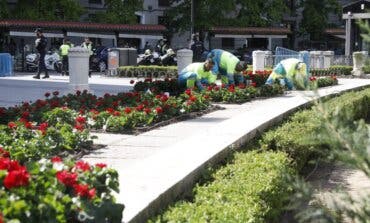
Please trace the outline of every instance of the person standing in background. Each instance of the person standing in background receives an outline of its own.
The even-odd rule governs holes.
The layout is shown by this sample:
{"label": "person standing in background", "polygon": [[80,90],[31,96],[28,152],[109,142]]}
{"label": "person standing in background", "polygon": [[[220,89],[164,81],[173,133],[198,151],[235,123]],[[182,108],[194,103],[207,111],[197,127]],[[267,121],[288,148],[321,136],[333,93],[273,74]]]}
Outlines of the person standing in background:
{"label": "person standing in background", "polygon": [[92,43],[89,38],[90,37],[85,37],[85,41],[81,44],[81,48],[82,47],[89,50],[90,57],[89,58],[89,77],[91,77],[91,73],[90,66],[93,53],[93,50]]}
{"label": "person standing in background", "polygon": [[37,75],[33,76],[33,78],[38,79],[40,79],[40,75],[43,71],[45,74],[45,76],[41,78],[44,78],[42,79],[49,78],[49,76],[48,71],[47,71],[45,63],[45,59],[47,43],[47,39],[43,34],[43,33],[42,29],[38,28],[35,31],[37,37],[35,41],[35,46],[39,54],[38,71]]}
{"label": "person standing in background", "polygon": [[70,42],[66,39],[63,39],[63,43],[60,47],[59,49],[61,58],[62,58],[62,63],[63,67],[62,72],[62,76],[66,75],[68,76],[69,74],[68,69],[69,71],[68,62],[68,52],[71,47],[70,44],[67,43]]}

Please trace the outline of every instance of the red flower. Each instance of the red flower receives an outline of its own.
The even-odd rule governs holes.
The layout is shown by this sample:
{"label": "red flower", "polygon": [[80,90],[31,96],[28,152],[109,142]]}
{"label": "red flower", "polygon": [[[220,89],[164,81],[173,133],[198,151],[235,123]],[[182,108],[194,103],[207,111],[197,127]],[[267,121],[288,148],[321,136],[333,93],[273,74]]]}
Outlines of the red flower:
{"label": "red flower", "polygon": [[316,81],[316,77],[312,76],[308,78],[310,79],[308,80],[312,81]]}
{"label": "red flower", "polygon": [[161,98],[162,103],[163,102],[166,102],[169,98],[167,95],[163,95]]}
{"label": "red flower", "polygon": [[51,162],[53,163],[57,163],[62,162],[62,158],[58,156],[55,156],[51,158]]}
{"label": "red flower", "polygon": [[246,87],[247,86],[243,83],[241,83],[237,86],[241,89],[245,89]]}
{"label": "red flower", "polygon": [[85,171],[89,171],[90,169],[90,165],[88,163],[81,160],[79,161],[77,161],[75,165],[76,169],[79,169],[85,172]]}
{"label": "red flower", "polygon": [[11,162],[9,158],[0,158],[0,170],[8,170],[10,166],[10,162]]}
{"label": "red flower", "polygon": [[122,114],[118,111],[114,111],[113,114],[115,116],[120,116]]}
{"label": "red flower", "polygon": [[191,89],[187,89],[186,88],[185,93],[190,96],[192,93]]}
{"label": "red flower", "polygon": [[27,119],[29,117],[30,113],[27,111],[25,111],[23,112],[21,117],[25,119]]}
{"label": "red flower", "polygon": [[84,126],[80,124],[75,124],[74,128],[78,130],[79,131],[83,131],[84,130]]}
{"label": "red flower", "polygon": [[0,149],[0,158],[3,157],[1,158],[6,158],[10,157],[10,153],[2,148],[1,146]]}
{"label": "red flower", "polygon": [[15,170],[8,172],[7,176],[5,177],[3,182],[4,186],[8,189],[15,187],[25,186],[28,185],[30,176],[25,167],[22,168],[18,170]]}
{"label": "red flower", "polygon": [[256,82],[251,82],[251,86],[256,87],[257,86]]}
{"label": "red flower", "polygon": [[75,118],[76,122],[77,122],[81,124],[82,124],[86,123],[86,119],[84,117],[80,116],[78,116],[77,118],[76,116],[76,120]]}
{"label": "red flower", "polygon": [[207,89],[209,91],[210,91],[214,88],[212,86],[208,86]]}
{"label": "red flower", "polygon": [[113,108],[107,108],[106,111],[107,112],[111,114],[115,111],[114,110]]}
{"label": "red flower", "polygon": [[148,114],[151,112],[151,109],[149,108],[145,108],[144,111],[147,115]]}
{"label": "red flower", "polygon": [[159,114],[163,112],[163,109],[160,107],[159,107],[155,108],[155,109],[158,115]]}
{"label": "red flower", "polygon": [[9,122],[8,125],[9,128],[13,129],[17,127],[17,124],[13,122]]}
{"label": "red flower", "polygon": [[1,212],[0,213],[0,223],[4,223],[3,216]]}
{"label": "red flower", "polygon": [[25,122],[24,125],[27,129],[32,129],[33,127],[32,123],[30,122]]}
{"label": "red flower", "polygon": [[104,98],[110,97],[110,94],[109,93],[105,93],[104,96]]}
{"label": "red flower", "polygon": [[46,99],[47,98],[50,96],[50,92],[46,92],[45,95]]}
{"label": "red flower", "polygon": [[134,80],[130,80],[130,84],[134,84],[136,82]]}
{"label": "red flower", "polygon": [[89,188],[87,184],[77,184],[73,186],[75,194],[81,197],[86,197],[90,199],[91,199],[95,196],[96,192],[96,190],[97,189],[93,188],[89,190]]}
{"label": "red flower", "polygon": [[44,136],[46,133],[46,131],[48,127],[48,123],[44,122],[45,123],[41,123],[38,128],[38,130],[40,130]]}
{"label": "red flower", "polygon": [[130,114],[132,111],[133,110],[129,107],[126,107],[124,110],[124,111],[126,114]]}
{"label": "red flower", "polygon": [[77,175],[76,173],[72,173],[65,170],[61,171],[59,171],[56,173],[56,177],[60,183],[65,184],[63,185],[68,186],[73,187],[77,182]]}
{"label": "red flower", "polygon": [[77,96],[80,96],[81,95],[81,91],[79,90],[77,90],[76,93]]}
{"label": "red flower", "polygon": [[54,96],[58,96],[59,94],[59,92],[58,91],[54,91],[53,94]]}
{"label": "red flower", "polygon": [[189,99],[190,101],[195,102],[197,99],[197,97],[193,95],[191,95]]}
{"label": "red flower", "polygon": [[104,168],[108,166],[104,163],[98,163],[94,165],[97,167],[102,168]]}
{"label": "red flower", "polygon": [[136,109],[138,111],[142,111],[144,109],[144,105],[142,104],[141,104],[137,106]]}

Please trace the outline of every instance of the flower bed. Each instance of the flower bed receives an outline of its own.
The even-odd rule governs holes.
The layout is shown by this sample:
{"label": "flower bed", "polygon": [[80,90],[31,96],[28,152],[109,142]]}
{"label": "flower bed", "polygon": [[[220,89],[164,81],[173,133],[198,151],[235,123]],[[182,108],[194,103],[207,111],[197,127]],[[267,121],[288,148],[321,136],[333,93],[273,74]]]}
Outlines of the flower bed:
{"label": "flower bed", "polygon": [[347,75],[351,75],[352,67],[353,66],[348,66],[334,65],[336,66],[332,66],[327,69],[312,69],[310,70],[311,74],[311,76],[331,76],[335,75],[336,76]]}
{"label": "flower bed", "polygon": [[120,204],[116,204],[111,192],[115,191],[118,192],[118,176],[117,172],[111,169],[107,168],[105,164],[98,164],[92,166],[85,162],[81,161],[74,162],[69,160],[64,161],[59,157],[54,157],[51,159],[43,159],[37,162],[30,162],[25,165],[20,164],[17,160],[11,159],[12,154],[1,148],[0,149],[0,222],[71,222],[75,223],[82,222],[121,222],[122,217],[122,213],[124,206]]}
{"label": "flower bed", "polygon": [[163,77],[171,78],[169,77],[176,78],[178,74],[177,70],[177,66],[156,66],[150,65],[152,66],[127,66],[119,67],[118,70],[118,76],[121,77],[136,77],[151,78]]}

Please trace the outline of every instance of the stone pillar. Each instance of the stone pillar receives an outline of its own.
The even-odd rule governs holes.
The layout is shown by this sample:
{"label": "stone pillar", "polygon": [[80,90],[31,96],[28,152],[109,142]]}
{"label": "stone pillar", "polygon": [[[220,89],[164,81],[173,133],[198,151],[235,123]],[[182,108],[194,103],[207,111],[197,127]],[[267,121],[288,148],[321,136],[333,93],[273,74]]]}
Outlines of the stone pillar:
{"label": "stone pillar", "polygon": [[87,49],[79,47],[75,47],[70,49],[69,50],[68,58],[69,66],[69,87],[72,92],[74,92],[78,90],[82,91],[85,90],[89,90],[88,78],[89,70],[89,61],[90,53]]}
{"label": "stone pillar", "polygon": [[310,51],[310,58],[311,68],[315,69],[322,68],[322,63],[321,63],[320,59],[322,52],[323,51]]}
{"label": "stone pillar", "polygon": [[334,58],[334,51],[325,51],[323,52],[324,62],[324,66],[323,68],[327,69],[331,66],[332,66]]}
{"label": "stone pillar", "polygon": [[256,50],[258,51],[253,51],[252,55],[253,61],[253,73],[260,70],[264,70],[265,60],[265,53],[264,51]]}
{"label": "stone pillar", "polygon": [[188,65],[192,63],[193,53],[193,51],[188,49],[182,49],[177,51],[177,60],[178,74]]}
{"label": "stone pillar", "polygon": [[346,56],[350,56],[352,50],[351,43],[351,35],[352,29],[351,31],[352,13],[350,12],[348,12],[348,16],[346,20],[345,31],[345,54]]}
{"label": "stone pillar", "polygon": [[272,63],[274,63],[272,51],[265,51],[265,61],[264,68],[269,67],[269,68],[273,68],[274,64]]}
{"label": "stone pillar", "polygon": [[317,51],[318,53],[317,52],[318,56],[318,67],[319,69],[323,69],[324,67],[324,60],[323,51]]}
{"label": "stone pillar", "polygon": [[362,69],[365,63],[366,59],[366,57],[363,52],[353,52],[353,66],[352,75],[356,76],[360,76],[364,75],[364,71],[363,73]]}

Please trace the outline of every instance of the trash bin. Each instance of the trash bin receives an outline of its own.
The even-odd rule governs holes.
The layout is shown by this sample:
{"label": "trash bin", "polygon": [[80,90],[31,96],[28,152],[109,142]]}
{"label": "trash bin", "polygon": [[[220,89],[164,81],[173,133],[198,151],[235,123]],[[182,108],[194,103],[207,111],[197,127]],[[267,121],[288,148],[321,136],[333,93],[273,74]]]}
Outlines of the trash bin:
{"label": "trash bin", "polygon": [[119,51],[119,66],[128,66],[129,64],[128,55],[129,57],[128,53],[128,49],[130,48],[117,48]]}
{"label": "trash bin", "polygon": [[0,76],[12,76],[13,74],[13,67],[12,58],[10,54],[8,53],[0,53]]}
{"label": "trash bin", "polygon": [[128,65],[131,66],[136,66],[137,64],[137,59],[138,55],[137,53],[137,49],[133,48],[128,48]]}
{"label": "trash bin", "polygon": [[106,71],[106,75],[117,75],[117,70],[119,66],[120,56],[120,50],[117,48],[109,48],[108,51],[108,69]]}

